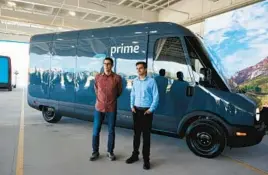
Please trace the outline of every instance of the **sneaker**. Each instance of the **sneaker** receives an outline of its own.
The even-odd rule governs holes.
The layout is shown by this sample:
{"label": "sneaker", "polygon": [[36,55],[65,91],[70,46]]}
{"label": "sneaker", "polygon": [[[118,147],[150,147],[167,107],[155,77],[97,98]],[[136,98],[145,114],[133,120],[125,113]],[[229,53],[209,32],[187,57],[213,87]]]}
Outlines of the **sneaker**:
{"label": "sneaker", "polygon": [[146,161],[145,163],[144,161],[143,169],[148,170],[150,169],[150,162]]}
{"label": "sneaker", "polygon": [[135,156],[133,155],[125,161],[127,162],[125,163],[129,164],[133,163],[139,160],[138,156]]}
{"label": "sneaker", "polygon": [[99,156],[99,152],[93,152],[91,158],[90,156],[90,161],[92,161],[96,160]]}
{"label": "sneaker", "polygon": [[108,151],[107,156],[108,157],[110,161],[112,161],[116,160],[116,155],[115,157],[114,153],[109,153]]}

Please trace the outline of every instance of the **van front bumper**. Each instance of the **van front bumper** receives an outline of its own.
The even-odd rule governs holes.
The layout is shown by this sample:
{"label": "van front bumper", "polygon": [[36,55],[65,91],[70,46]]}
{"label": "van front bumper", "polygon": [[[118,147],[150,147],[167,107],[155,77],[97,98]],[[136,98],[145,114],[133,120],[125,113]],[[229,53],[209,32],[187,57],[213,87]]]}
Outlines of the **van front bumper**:
{"label": "van front bumper", "polygon": [[255,145],[259,144],[262,140],[266,133],[266,126],[264,122],[260,122],[262,123],[256,124],[257,125],[251,127],[247,126],[233,126],[229,128],[231,133],[228,138],[228,146],[233,147],[246,147]]}

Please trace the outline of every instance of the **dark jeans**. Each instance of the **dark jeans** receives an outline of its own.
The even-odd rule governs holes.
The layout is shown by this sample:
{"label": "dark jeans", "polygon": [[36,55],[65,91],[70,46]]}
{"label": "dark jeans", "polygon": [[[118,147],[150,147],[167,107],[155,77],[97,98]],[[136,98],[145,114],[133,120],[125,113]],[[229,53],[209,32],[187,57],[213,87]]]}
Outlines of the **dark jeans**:
{"label": "dark jeans", "polygon": [[142,148],[143,157],[144,161],[149,161],[150,153],[150,149],[151,131],[152,125],[153,115],[152,113],[148,115],[149,114],[144,115],[145,111],[149,109],[147,108],[139,108],[135,107],[136,111],[136,113],[133,113],[134,130],[133,147],[134,147],[133,154],[134,156],[138,156],[139,154],[139,150],[141,133],[143,133],[143,150]]}
{"label": "dark jeans", "polygon": [[108,133],[109,131],[108,138],[108,146],[107,144],[108,149],[107,151],[111,153],[113,153],[114,148],[115,136],[115,129],[116,117],[116,113],[114,112],[109,112],[105,113],[95,110],[94,117],[93,135],[92,142],[93,152],[99,152],[99,144],[101,127],[104,119],[106,116],[108,123]]}

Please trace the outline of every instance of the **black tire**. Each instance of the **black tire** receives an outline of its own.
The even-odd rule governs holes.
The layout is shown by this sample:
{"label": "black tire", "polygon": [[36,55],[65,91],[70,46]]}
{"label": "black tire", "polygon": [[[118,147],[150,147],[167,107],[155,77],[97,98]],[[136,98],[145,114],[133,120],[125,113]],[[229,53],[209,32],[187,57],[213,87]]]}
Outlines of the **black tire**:
{"label": "black tire", "polygon": [[202,119],[201,119],[194,121],[188,128],[186,132],[186,139],[187,145],[189,148],[195,155],[206,158],[214,158],[218,156],[222,153],[226,146],[227,138],[226,140],[226,135],[222,127],[214,121]]}
{"label": "black tire", "polygon": [[8,89],[8,91],[12,91],[12,86],[9,86]]}
{"label": "black tire", "polygon": [[56,113],[54,108],[49,107],[45,106],[43,106],[42,109],[42,113],[44,120],[48,122],[49,123],[56,123],[60,121],[62,117],[62,116]]}

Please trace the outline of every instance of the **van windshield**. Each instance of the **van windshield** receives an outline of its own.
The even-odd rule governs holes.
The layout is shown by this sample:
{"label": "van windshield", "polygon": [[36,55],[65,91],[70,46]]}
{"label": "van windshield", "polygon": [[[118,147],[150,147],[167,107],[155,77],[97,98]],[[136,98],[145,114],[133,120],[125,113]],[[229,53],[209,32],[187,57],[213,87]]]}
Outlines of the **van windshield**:
{"label": "van windshield", "polygon": [[228,72],[223,65],[220,58],[218,56],[209,46],[200,36],[197,36],[197,38],[202,47],[203,51],[207,54],[213,66],[219,74],[223,80],[230,90],[234,91],[236,87],[235,83],[228,78]]}

